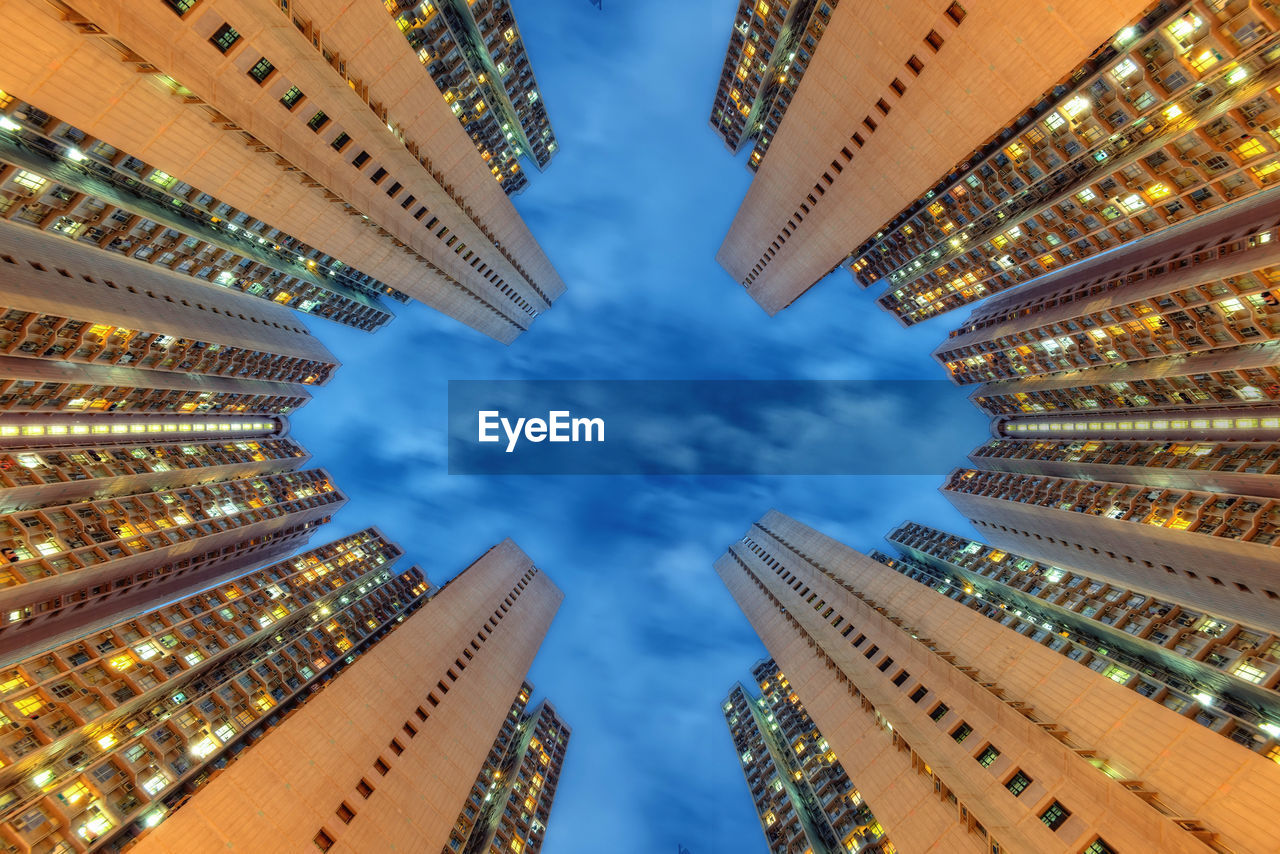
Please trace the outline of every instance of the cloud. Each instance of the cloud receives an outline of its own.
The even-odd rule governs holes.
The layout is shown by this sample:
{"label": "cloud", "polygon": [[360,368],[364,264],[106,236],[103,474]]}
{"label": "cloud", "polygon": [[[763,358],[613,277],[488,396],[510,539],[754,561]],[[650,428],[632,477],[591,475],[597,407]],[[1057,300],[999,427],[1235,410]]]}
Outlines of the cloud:
{"label": "cloud", "polygon": [[[968,525],[937,494],[940,477],[449,477],[444,456],[447,379],[942,379],[942,370],[929,356],[947,327],[934,323],[903,329],[839,270],[777,318],[769,319],[714,262],[714,256],[751,176],[705,125],[737,2],[607,2],[602,14],[584,0],[513,0],[561,151],[515,203],[567,283],[569,292],[515,344],[505,348],[419,305],[399,308],[397,320],[374,337],[316,320],[312,328],[345,365],[294,419],[294,433],[352,499],[315,543],[376,523],[438,582],[445,581],[492,544],[511,535],[565,591],[566,599],[530,675],[574,729],[544,851],[548,854],[595,854],[605,846],[621,854],[674,849],[679,841],[696,854],[766,851],[718,704],[765,651],[711,568],[712,561],[772,506],[860,549],[874,549],[891,527],[907,517],[967,533]],[[950,427],[888,409],[901,429],[895,435],[912,454]],[[779,411],[775,428],[796,427],[794,419]]]}

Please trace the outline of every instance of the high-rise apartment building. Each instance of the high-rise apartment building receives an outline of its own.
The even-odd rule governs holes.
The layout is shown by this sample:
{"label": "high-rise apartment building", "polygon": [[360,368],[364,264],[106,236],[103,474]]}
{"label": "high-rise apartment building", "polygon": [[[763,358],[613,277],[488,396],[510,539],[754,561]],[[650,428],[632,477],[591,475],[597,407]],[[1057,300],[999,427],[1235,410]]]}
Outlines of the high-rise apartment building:
{"label": "high-rise apartment building", "polygon": [[297,548],[346,501],[322,469],[304,469],[307,453],[288,438],[284,415],[309,400],[309,388],[327,382],[338,362],[286,308],[230,290],[211,287],[169,269],[7,221],[0,224],[0,478],[0,662],[14,661],[39,646],[58,642],[280,557]]}
{"label": "high-rise apartment building", "polygon": [[392,567],[402,552],[371,528],[46,649],[0,671],[0,709],[8,725],[1,741],[0,832],[13,851],[115,850],[162,819],[189,793],[199,788],[266,729],[342,669],[425,599],[428,583],[417,567],[398,572]]}
{"label": "high-rise apartment building", "polygon": [[253,744],[207,779],[176,796],[184,804],[140,839],[136,852],[213,852],[232,847],[250,850],[437,851],[446,847],[482,767],[563,596],[559,590],[511,541],[503,541],[429,597],[418,598],[385,626],[387,630],[366,625],[373,633],[347,651],[345,669],[289,711],[277,705],[254,734]]}
{"label": "high-rise apartment building", "polygon": [[734,154],[751,142],[754,147],[747,166],[757,171],[810,62],[838,0],[740,0],[710,118],[711,126]]}
{"label": "high-rise apartment building", "polygon": [[778,312],[847,259],[860,260],[857,248],[967,158],[1006,123],[1019,105],[1036,104],[1067,74],[1142,12],[1145,2],[1086,0],[1070,7],[1018,0],[896,0],[873,10],[845,2],[836,7],[762,163],[718,253],[717,260],[769,314]]}
{"label": "high-rise apartment building", "polygon": [[447,104],[506,193],[518,193],[528,185],[527,171],[521,166],[522,157],[542,171],[557,151],[555,137],[509,0],[398,0],[387,5],[412,47],[433,78]]}
{"label": "high-rise apartment building", "polygon": [[304,469],[310,455],[285,435],[284,421],[216,421],[168,416],[163,420],[99,415],[25,420],[0,417],[0,663],[15,661],[35,649],[81,636],[101,625],[278,558],[301,546],[346,500],[322,469]]}
{"label": "high-rise apartment building", "polygon": [[[1273,760],[1260,751],[1275,741],[1267,719],[1222,721],[1219,712],[1236,715],[1225,696],[1270,696],[1251,671],[1213,674],[1217,661],[1187,662],[1185,651],[1216,631],[1220,621],[1191,619],[1192,632],[1163,653],[1154,634],[1132,644],[1090,648],[1083,636],[1103,637],[1105,622],[1084,609],[1073,612],[1074,598],[1054,598],[1061,608],[1040,607],[1033,581],[1009,578],[1009,601],[981,602],[943,582],[941,573],[922,573],[923,559],[882,564],[772,510],[718,561],[715,567],[896,846],[911,850],[1064,852],[1266,850],[1274,844],[1269,818],[1254,808],[1258,794],[1280,788]],[[1217,686],[1222,695],[1196,699],[1207,715],[1167,700],[1193,684],[1192,677]],[[1121,657],[1138,646],[1151,660],[1151,673]],[[987,551],[987,560],[1013,560],[1009,574],[1037,571],[1015,558]],[[1070,583],[1070,593],[1088,597],[1093,580]],[[979,569],[966,586],[994,589]],[[1271,631],[1235,625],[1231,630],[1253,632],[1264,644]],[[1206,652],[1228,653],[1227,644],[1204,643]],[[1152,615],[1156,631],[1166,627],[1157,605]],[[1023,589],[1025,601],[1013,606],[1013,587]],[[1113,660],[1085,667],[1094,653]],[[1067,642],[1083,650],[1078,655],[1062,654]]]}
{"label": "high-rise apartment building", "polygon": [[474,783],[442,854],[506,854],[510,852],[537,854],[541,849],[571,730],[558,716],[554,707],[545,700],[529,711],[527,707],[533,688],[526,682],[517,695]]}
{"label": "high-rise apartment building", "polygon": [[1222,618],[1194,604],[1161,598],[1084,575],[1073,569],[1051,565],[917,523],[905,523],[886,537],[902,555],[895,558],[873,553],[873,557],[939,592],[1134,691],[1188,717],[1229,739],[1274,760],[1280,759],[1280,639],[1275,633]]}
{"label": "high-rise apartment building", "polygon": [[815,854],[892,854],[896,850],[847,775],[829,744],[808,715],[786,677],[772,660],[760,661],[751,669],[761,694],[756,697],[739,682],[721,705],[771,853],[811,852]]}
{"label": "high-rise apartment building", "polygon": [[281,415],[296,409],[310,398],[309,388],[326,382],[339,363],[290,310],[233,291],[210,287],[172,271],[10,223],[0,223],[0,298],[4,312],[0,328],[0,411],[7,413],[172,413]]}
{"label": "high-rise apartment building", "polygon": [[1,45],[11,60],[4,86],[3,155],[20,187],[7,194],[16,217],[121,252],[174,253],[170,263],[202,278],[367,329],[386,321],[382,297],[418,299],[505,343],[514,339],[563,292],[563,284],[386,10],[373,0],[351,3],[327,0],[256,6],[229,0],[155,0],[137,7],[87,0],[52,5],[24,0],[7,8],[11,26]]}

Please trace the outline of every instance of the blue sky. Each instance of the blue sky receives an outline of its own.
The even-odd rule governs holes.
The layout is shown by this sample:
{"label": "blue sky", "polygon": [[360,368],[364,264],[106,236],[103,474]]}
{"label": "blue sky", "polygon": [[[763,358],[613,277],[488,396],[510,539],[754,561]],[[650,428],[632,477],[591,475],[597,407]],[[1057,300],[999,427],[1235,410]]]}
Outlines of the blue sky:
{"label": "blue sky", "polygon": [[[776,318],[769,319],[714,262],[714,255],[750,180],[743,158],[731,157],[706,122],[737,0],[607,0],[601,13],[586,0],[512,0],[562,150],[515,203],[568,285],[568,293],[508,349],[420,306],[405,307],[390,327],[372,336],[317,321],[312,327],[345,365],[294,419],[294,432],[352,499],[315,543],[376,523],[441,583],[496,542],[510,535],[564,589],[566,599],[530,674],[539,694],[550,697],[574,730],[544,849],[547,854],[675,851],[679,841],[696,854],[767,851],[718,704],[765,650],[710,568],[715,558],[767,509],[774,507],[866,551],[877,546],[891,527],[908,518],[968,533],[972,529],[936,492],[942,476],[838,477],[449,476],[446,465],[446,384],[449,379],[938,379],[944,374],[929,354],[959,315],[904,330],[840,270]],[[936,424],[894,423],[906,452],[938,429]],[[965,444],[976,447],[987,435],[976,429]]]}

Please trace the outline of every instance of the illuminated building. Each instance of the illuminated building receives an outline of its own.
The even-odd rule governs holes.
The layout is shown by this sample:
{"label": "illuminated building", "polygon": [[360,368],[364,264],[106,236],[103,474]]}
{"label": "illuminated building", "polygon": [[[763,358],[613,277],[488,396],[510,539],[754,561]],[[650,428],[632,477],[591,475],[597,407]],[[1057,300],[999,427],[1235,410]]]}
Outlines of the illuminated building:
{"label": "illuminated building", "polygon": [[291,311],[232,291],[213,288],[167,270],[10,224],[0,224],[0,310],[0,413],[174,413],[279,415],[292,411],[310,399],[309,387],[327,382],[338,362],[302,325]]}
{"label": "illuminated building", "polygon": [[489,854],[493,852],[518,851],[524,854],[537,854],[541,849],[571,730],[559,718],[553,706],[545,700],[531,711],[526,709],[533,687],[525,682],[513,703],[474,783],[442,853]]}
{"label": "illuminated building", "polygon": [[[368,329],[386,321],[375,295],[419,300],[504,343],[515,340],[565,287],[401,35],[374,1],[312,0],[304,4],[248,6],[232,0],[151,0],[128,8],[103,0],[77,0],[73,7],[23,0],[9,9],[9,27],[0,44],[12,61],[3,99],[6,115],[0,126],[4,161],[34,176],[30,195],[10,186],[8,206],[20,220],[47,216],[66,233],[101,229],[108,249],[153,243],[198,277],[230,272],[235,282],[220,283],[264,296]],[[39,180],[60,185],[52,202]],[[246,266],[211,272],[225,261]],[[166,218],[154,204],[168,205]]]}
{"label": "illuminated building", "polygon": [[1069,73],[1138,15],[1146,3],[1081,0],[1068,9],[1014,0],[895,0],[872,10],[847,2],[835,7],[816,50],[717,255],[718,262],[770,315],[779,312],[843,262],[858,264],[868,251],[879,255],[878,245],[861,247],[878,233],[889,240],[886,225],[998,133],[1022,104],[1037,104]]}
{"label": "illuminated building", "polygon": [[437,851],[446,846],[459,814],[563,596],[556,586],[509,539],[493,548],[427,600],[289,716],[276,719],[272,728],[137,844],[136,853],[224,851],[227,843],[254,850],[328,849]]}
{"label": "illuminated building", "polygon": [[752,671],[761,692],[757,698],[739,683],[721,705],[770,850],[776,854],[804,851],[826,854],[865,852],[869,854],[892,854],[895,850],[827,743],[774,661],[759,661]]}
{"label": "illuminated building", "polygon": [[[1228,735],[1236,723],[1206,724],[1195,711],[1152,701],[1111,673],[1100,672],[1061,652],[1063,638],[1032,618],[975,601],[904,561],[889,567],[772,510],[715,564],[718,572],[890,837],[903,850],[1072,852],[1262,850],[1273,844],[1270,818],[1247,805],[1277,784],[1274,761]],[[1051,616],[1078,632],[1090,627],[1085,613],[1068,618],[1070,599]],[[1221,700],[1208,699],[1204,710],[1215,716]],[[1181,653],[1173,649],[1161,661],[1175,662]],[[1197,674],[1210,668],[1188,665]]]}
{"label": "illuminated building", "polygon": [[777,0],[740,0],[711,114],[710,124],[735,154],[748,143],[755,143],[747,167],[757,170],[815,51],[838,0]]}
{"label": "illuminated building", "polygon": [[509,0],[397,0],[388,4],[398,24],[436,84],[448,106],[481,155],[495,179],[508,194],[518,193],[528,185],[527,171],[520,166],[522,157],[542,171],[557,151],[557,143]]}
{"label": "illuminated building", "polygon": [[159,822],[185,797],[212,779],[246,748],[424,602],[429,582],[417,567],[397,573],[392,566],[402,552],[375,530],[368,529],[42,651],[0,671],[0,711],[8,725],[1,740],[0,835],[18,851],[117,850],[142,830]]}
{"label": "illuminated building", "polygon": [[905,523],[886,537],[902,553],[900,558],[872,555],[906,575],[1130,689],[1270,759],[1280,757],[1280,637],[1269,631],[1219,618],[1194,604],[1161,598],[1084,575],[1073,569],[1047,564],[916,523]]}

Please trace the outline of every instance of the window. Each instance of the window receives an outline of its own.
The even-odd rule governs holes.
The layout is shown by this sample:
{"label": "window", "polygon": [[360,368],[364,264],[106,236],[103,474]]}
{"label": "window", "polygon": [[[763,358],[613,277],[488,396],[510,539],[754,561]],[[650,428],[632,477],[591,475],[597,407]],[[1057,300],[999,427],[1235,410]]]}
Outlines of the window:
{"label": "window", "polygon": [[326,113],[322,111],[317,111],[308,122],[308,127],[316,133],[325,126],[330,120]]}
{"label": "window", "polygon": [[374,788],[366,779],[362,778],[357,785],[357,791],[364,799],[368,799],[374,793]]}
{"label": "window", "polygon": [[305,96],[297,86],[291,86],[280,99],[280,103],[291,110],[301,102]]}
{"label": "window", "polygon": [[401,743],[396,739],[392,739],[390,743],[390,747],[393,752],[397,755],[403,754],[404,749]]}
{"label": "window", "polygon": [[209,40],[221,53],[225,54],[241,37],[239,33],[228,24],[224,23],[214,34]]}
{"label": "window", "polygon": [[1052,830],[1057,830],[1071,815],[1070,811],[1059,802],[1055,800],[1040,814],[1041,821]]}
{"label": "window", "polygon": [[946,11],[947,16],[955,25],[959,26],[967,14],[966,10],[957,2],[953,2]]}
{"label": "window", "polygon": [[912,702],[918,703],[927,695],[928,689],[922,685],[916,688],[914,692],[910,696]]}
{"label": "window", "polygon": [[336,811],[337,816],[342,820],[344,824],[349,824],[355,816],[354,811],[344,800]]}
{"label": "window", "polygon": [[982,767],[990,767],[998,757],[1001,752],[992,745],[988,744],[976,758],[976,760]]}
{"label": "window", "polygon": [[321,829],[314,838],[314,842],[317,848],[321,851],[327,851],[331,849],[335,843],[334,838],[329,834],[325,830]]}
{"label": "window", "polygon": [[929,714],[930,718],[935,722],[939,721],[949,712],[949,708],[946,704],[939,702]]}
{"label": "window", "polygon": [[362,150],[352,161],[352,165],[360,169],[371,158],[368,152]]}
{"label": "window", "polygon": [[944,43],[944,40],[936,31],[932,30],[925,36],[925,41],[934,53],[938,52]]}
{"label": "window", "polygon": [[1017,770],[1006,784],[1006,788],[1016,797],[1020,796],[1032,782],[1031,778],[1025,774],[1022,770]]}
{"label": "window", "polygon": [[908,68],[915,76],[919,76],[923,68],[923,63],[916,55],[912,55],[905,64]]}
{"label": "window", "polygon": [[869,116],[865,116],[862,123],[870,132],[874,132],[877,128],[877,123]]}
{"label": "window", "polygon": [[905,86],[900,79],[894,78],[891,82],[891,88],[900,98],[905,92]]}
{"label": "window", "polygon": [[883,99],[879,99],[876,105],[878,110],[883,116],[887,116],[890,111],[890,105]]}
{"label": "window", "polygon": [[350,142],[350,138],[348,134],[342,131],[331,143],[331,147],[335,150],[341,152]]}
{"label": "window", "polygon": [[971,726],[962,721],[958,726],[951,731],[951,737],[958,743],[962,743],[973,731]]}
{"label": "window", "polygon": [[262,85],[274,71],[274,66],[267,58],[261,57],[246,73],[260,85]]}
{"label": "window", "polygon": [[865,143],[864,139],[860,133],[854,133],[851,139],[859,149],[860,148],[864,147]]}
{"label": "window", "polygon": [[1081,854],[1117,854],[1117,852],[1107,843],[1100,837],[1094,840],[1089,846],[1082,850]]}
{"label": "window", "polygon": [[377,184],[387,176],[387,171],[385,168],[379,167],[370,177],[371,182]]}
{"label": "window", "polygon": [[893,663],[893,658],[886,656],[884,660],[878,665],[878,670],[885,672]]}
{"label": "window", "polygon": [[375,768],[379,773],[379,774],[384,776],[388,774],[390,769],[388,764],[380,756],[374,763]]}
{"label": "window", "polygon": [[402,188],[402,185],[398,182],[394,182],[386,191],[386,195],[394,197]]}
{"label": "window", "polygon": [[910,675],[908,671],[902,670],[892,679],[893,684],[898,687],[900,687],[906,682]]}
{"label": "window", "polygon": [[175,14],[181,17],[195,5],[198,0],[162,0]]}

